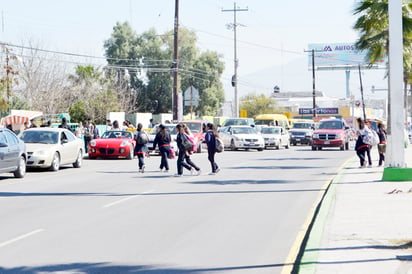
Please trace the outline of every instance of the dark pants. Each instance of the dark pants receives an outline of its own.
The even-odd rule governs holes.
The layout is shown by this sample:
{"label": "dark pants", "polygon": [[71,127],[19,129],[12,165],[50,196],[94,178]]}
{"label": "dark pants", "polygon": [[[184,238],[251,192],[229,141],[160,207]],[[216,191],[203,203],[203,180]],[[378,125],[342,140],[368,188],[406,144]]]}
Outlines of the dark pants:
{"label": "dark pants", "polygon": [[191,170],[192,168],[191,166],[187,164],[184,160],[185,160],[186,151],[183,149],[179,149],[178,157],[177,162],[177,172],[179,175],[183,174],[183,167],[187,169],[187,170]]}
{"label": "dark pants", "polygon": [[218,168],[217,162],[216,164],[214,157],[215,158],[216,151],[213,149],[208,149],[208,160],[209,160],[211,164],[212,172],[215,173]]}
{"label": "dark pants", "polygon": [[145,156],[143,152],[138,152],[137,155],[138,159],[138,163],[139,169],[143,169],[142,168],[144,165],[144,158]]}
{"label": "dark pants", "polygon": [[366,156],[365,158],[367,151],[370,149],[366,147],[364,147],[357,150],[357,156],[359,157],[360,161],[360,165],[363,166],[366,161]]}
{"label": "dark pants", "polygon": [[92,140],[91,136],[84,136],[85,151],[85,153],[88,153],[88,145],[91,140]]}
{"label": "dark pants", "polygon": [[386,144],[380,144],[378,145],[379,157],[379,166],[381,166],[385,160],[385,154],[386,148]]}
{"label": "dark pants", "polygon": [[370,153],[370,149],[369,147],[366,151],[367,157],[368,157],[368,161],[369,165],[372,165],[371,154]]}
{"label": "dark pants", "polygon": [[165,168],[168,172],[169,168],[168,161],[168,154],[170,149],[169,146],[163,146],[159,148],[159,150],[161,155],[161,159],[160,168],[161,169]]}
{"label": "dark pants", "polygon": [[201,169],[191,160],[190,155],[191,154],[185,154],[185,159],[187,163],[188,164],[194,168],[194,169],[198,171]]}

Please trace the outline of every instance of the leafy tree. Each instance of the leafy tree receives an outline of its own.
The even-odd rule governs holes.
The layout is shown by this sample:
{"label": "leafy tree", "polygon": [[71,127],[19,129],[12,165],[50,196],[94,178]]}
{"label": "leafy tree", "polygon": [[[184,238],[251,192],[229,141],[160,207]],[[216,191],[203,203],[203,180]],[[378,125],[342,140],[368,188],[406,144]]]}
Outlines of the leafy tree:
{"label": "leafy tree", "polygon": [[[173,59],[173,43],[172,30],[164,35],[158,35],[153,28],[138,36],[133,31],[128,23],[117,23],[110,38],[105,42],[106,56],[112,73],[117,73],[117,79],[122,78],[126,71],[131,75],[121,92],[126,92],[135,96],[135,109],[141,112],[163,113],[172,111],[172,77],[171,70]],[[201,54],[196,46],[196,34],[182,27],[179,31],[179,74],[180,84],[179,92],[188,88],[193,83],[200,93],[211,87],[215,92],[209,96],[216,97],[219,103],[207,106],[207,113],[215,113],[219,108],[220,103],[224,101],[224,94],[222,86],[219,80],[223,69],[223,64],[216,53],[209,53]],[[205,108],[202,100],[198,112],[204,114]],[[114,83],[117,88],[119,83]],[[194,78],[195,82],[191,82]]]}
{"label": "leafy tree", "polygon": [[240,109],[242,109],[247,110],[249,118],[250,117],[255,117],[260,114],[271,113],[284,113],[286,110],[282,107],[278,106],[275,99],[270,97],[268,97],[263,94],[257,95],[259,94],[249,94],[239,99],[241,100],[240,101]]}

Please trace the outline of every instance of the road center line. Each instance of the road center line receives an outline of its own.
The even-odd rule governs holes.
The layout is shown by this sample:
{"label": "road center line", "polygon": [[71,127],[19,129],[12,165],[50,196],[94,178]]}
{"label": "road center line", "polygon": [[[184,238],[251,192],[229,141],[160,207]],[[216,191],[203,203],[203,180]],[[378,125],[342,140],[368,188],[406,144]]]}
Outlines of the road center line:
{"label": "road center line", "polygon": [[44,229],[38,229],[33,231],[22,235],[15,238],[14,238],[2,243],[0,243],[0,248],[8,245],[23,239],[29,237],[33,235],[44,231]]}
{"label": "road center line", "polygon": [[101,208],[106,208],[122,203],[135,198],[143,195],[146,194],[153,192],[155,190],[151,190],[143,192],[139,194],[138,194],[125,198],[121,199],[111,203],[105,205]]}

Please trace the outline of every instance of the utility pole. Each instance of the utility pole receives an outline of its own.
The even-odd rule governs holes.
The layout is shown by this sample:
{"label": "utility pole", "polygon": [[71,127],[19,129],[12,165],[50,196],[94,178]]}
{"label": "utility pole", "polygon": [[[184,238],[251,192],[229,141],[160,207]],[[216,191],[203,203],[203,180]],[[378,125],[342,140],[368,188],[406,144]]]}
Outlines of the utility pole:
{"label": "utility pole", "polygon": [[239,11],[248,11],[248,8],[244,9],[237,8],[236,6],[236,2],[234,2],[234,8],[232,9],[222,9],[222,12],[233,12],[234,14],[234,21],[232,27],[233,27],[234,35],[234,74],[232,78],[232,85],[234,88],[235,111],[235,113],[234,117],[237,118],[239,117],[239,102],[237,86],[238,81],[237,70],[238,66],[237,51],[237,39],[236,32],[237,26],[236,13]]}
{"label": "utility pole", "polygon": [[365,122],[366,124],[366,118],[365,103],[364,99],[363,84],[361,74],[361,68],[360,64],[358,65],[359,75],[360,84],[361,98],[362,102],[363,116]]}
{"label": "utility pole", "polygon": [[309,51],[304,51],[307,52],[311,52],[312,58],[312,86],[313,92],[312,90],[313,100],[313,117],[315,117],[317,116],[316,105],[316,96],[315,79],[315,51],[318,52],[320,52],[320,50],[317,50],[313,49]]}
{"label": "utility pole", "polygon": [[178,55],[178,39],[179,17],[179,0],[175,0],[175,7],[174,28],[174,52],[172,68],[173,76],[173,102],[172,106],[173,112],[173,120],[179,120],[179,112],[178,91],[178,62],[179,64]]}

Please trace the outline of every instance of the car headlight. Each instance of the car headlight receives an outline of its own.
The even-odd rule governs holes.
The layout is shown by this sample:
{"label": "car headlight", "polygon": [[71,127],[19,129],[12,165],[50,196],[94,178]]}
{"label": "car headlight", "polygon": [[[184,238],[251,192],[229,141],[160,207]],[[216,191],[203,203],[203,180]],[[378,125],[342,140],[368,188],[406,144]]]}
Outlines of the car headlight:
{"label": "car headlight", "polygon": [[237,141],[243,141],[243,138],[235,136],[234,135],[234,139]]}
{"label": "car headlight", "polygon": [[342,134],[336,134],[336,139],[341,139],[342,138]]}
{"label": "car headlight", "polygon": [[90,147],[91,146],[96,146],[96,141],[92,140],[89,142]]}
{"label": "car headlight", "polygon": [[126,141],[122,141],[122,144],[121,142],[120,147],[124,147],[128,145],[128,142]]}
{"label": "car headlight", "polygon": [[318,139],[319,138],[319,134],[314,134],[313,133],[312,138]]}
{"label": "car headlight", "polygon": [[311,132],[310,134],[309,132],[305,134],[306,137],[310,137],[311,136]]}

